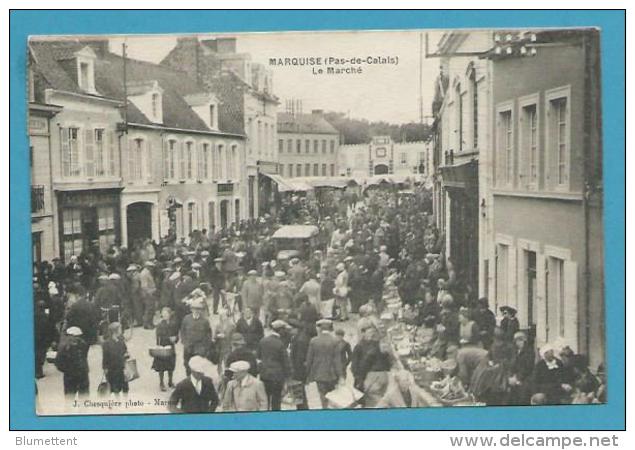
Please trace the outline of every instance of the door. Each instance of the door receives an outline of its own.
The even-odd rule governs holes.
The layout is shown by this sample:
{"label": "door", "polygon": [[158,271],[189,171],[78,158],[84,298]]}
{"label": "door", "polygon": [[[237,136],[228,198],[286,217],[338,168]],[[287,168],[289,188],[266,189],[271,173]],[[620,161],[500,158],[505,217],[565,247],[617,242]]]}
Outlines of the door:
{"label": "door", "polygon": [[97,213],[97,209],[93,207],[94,208],[84,208],[81,215],[82,223],[82,232],[84,240],[84,248],[99,248],[99,233]]}
{"label": "door", "polygon": [[32,250],[33,262],[36,263],[40,263],[42,259],[41,256],[41,236],[42,232],[36,232],[32,233]]}
{"label": "door", "polygon": [[380,164],[374,167],[374,175],[381,175],[388,174],[389,170],[388,166],[384,164]]}
{"label": "door", "polygon": [[228,200],[222,200],[220,203],[220,224],[221,228],[227,228],[228,226]]}
{"label": "door", "polygon": [[126,210],[127,216],[127,233],[128,245],[131,246],[135,241],[148,238],[152,239],[152,203],[139,202],[128,205]]}

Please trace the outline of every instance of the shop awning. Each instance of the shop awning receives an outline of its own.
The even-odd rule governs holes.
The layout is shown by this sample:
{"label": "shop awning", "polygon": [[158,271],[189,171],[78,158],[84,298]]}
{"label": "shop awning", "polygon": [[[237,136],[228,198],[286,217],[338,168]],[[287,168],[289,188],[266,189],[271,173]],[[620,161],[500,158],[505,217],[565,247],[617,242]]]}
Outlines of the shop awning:
{"label": "shop awning", "polygon": [[302,180],[296,179],[290,178],[292,179],[285,179],[284,182],[288,185],[283,188],[279,187],[279,191],[282,192],[292,191],[293,192],[307,192],[315,190],[311,185]]}
{"label": "shop awning", "polygon": [[260,171],[260,174],[268,178],[277,184],[279,192],[293,191],[293,186],[289,183],[284,178],[277,174],[274,174],[263,171]]}

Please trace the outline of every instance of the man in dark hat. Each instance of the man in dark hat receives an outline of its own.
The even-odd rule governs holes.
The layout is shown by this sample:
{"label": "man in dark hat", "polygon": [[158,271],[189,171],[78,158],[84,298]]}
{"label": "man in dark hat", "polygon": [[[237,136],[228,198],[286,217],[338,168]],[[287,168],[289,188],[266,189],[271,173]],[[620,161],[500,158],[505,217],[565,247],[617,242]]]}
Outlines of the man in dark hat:
{"label": "man in dark hat", "polygon": [[496,319],[494,313],[489,309],[488,300],[485,296],[478,300],[477,307],[473,315],[474,320],[479,327],[481,340],[484,348],[488,349],[491,345],[493,337],[493,332],[496,326]]}
{"label": "man in dark hat", "polygon": [[231,374],[227,372],[227,368],[233,363],[237,361],[246,361],[250,363],[249,373],[254,376],[258,376],[258,367],[256,358],[254,352],[248,348],[245,338],[241,333],[236,332],[231,335],[231,350],[228,354],[224,362],[225,372],[226,377],[230,378]]}
{"label": "man in dark hat", "polygon": [[513,339],[514,335],[520,328],[518,319],[516,317],[517,311],[515,308],[508,306],[501,306],[499,309],[503,315],[503,319],[501,321],[500,327],[503,332],[505,339],[511,342]]}

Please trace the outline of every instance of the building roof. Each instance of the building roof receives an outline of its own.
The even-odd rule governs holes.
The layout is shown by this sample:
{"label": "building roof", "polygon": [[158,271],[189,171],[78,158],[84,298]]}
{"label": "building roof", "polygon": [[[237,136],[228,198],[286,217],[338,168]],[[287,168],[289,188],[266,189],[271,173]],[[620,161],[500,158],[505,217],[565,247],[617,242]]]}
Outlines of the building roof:
{"label": "building roof", "polygon": [[301,113],[292,115],[288,113],[278,113],[277,118],[277,129],[278,133],[320,134],[339,134],[338,130],[325,119],[322,114],[312,113]]}
{"label": "building roof", "polygon": [[[128,86],[138,87],[156,82],[163,91],[162,99],[163,117],[163,127],[206,132],[211,132],[208,126],[192,109],[186,100],[187,96],[205,93],[205,89],[184,72],[165,66],[143,61],[126,58],[126,76]],[[30,45],[36,69],[46,82],[44,87],[87,95],[91,95],[81,89],[73,75],[74,65],[69,66],[63,62],[85,47],[95,45],[95,41],[69,40],[56,41],[44,40],[31,40]],[[98,94],[92,96],[124,100],[123,69],[124,61],[122,56],[110,52],[100,42],[96,52],[95,69],[95,88]],[[156,125],[133,104],[128,101],[127,118],[128,122],[146,125]],[[219,117],[219,125],[221,133],[244,134],[242,124],[234,121],[223,120]],[[223,108],[219,108],[219,116],[223,116]]]}

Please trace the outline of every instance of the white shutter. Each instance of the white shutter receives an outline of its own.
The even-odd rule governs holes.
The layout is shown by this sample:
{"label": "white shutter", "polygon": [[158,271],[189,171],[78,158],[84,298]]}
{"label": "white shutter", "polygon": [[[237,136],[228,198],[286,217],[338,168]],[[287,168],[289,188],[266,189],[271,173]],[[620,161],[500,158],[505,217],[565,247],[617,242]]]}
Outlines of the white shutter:
{"label": "white shutter", "polygon": [[546,282],[547,278],[547,265],[545,256],[541,253],[536,253],[536,292],[536,316],[535,320],[536,324],[536,344],[539,347],[547,341],[548,334],[547,311],[547,295],[546,290],[547,286]]}
{"label": "white shutter", "polygon": [[107,134],[107,142],[109,166],[108,171],[110,176],[114,176],[117,175],[115,162],[116,158],[115,151],[115,134],[114,130],[109,130]]}
{"label": "white shutter", "polygon": [[578,288],[577,263],[572,261],[564,261],[564,299],[565,303],[564,307],[565,315],[565,338],[567,342],[571,344],[574,351],[578,352],[578,326],[579,322],[578,315]]}
{"label": "white shutter", "polygon": [[164,180],[170,179],[169,174],[169,151],[168,147],[169,143],[167,140],[163,140],[162,144],[163,150],[163,176]]}
{"label": "white shutter", "polygon": [[511,306],[520,311],[518,297],[517,282],[518,278],[517,269],[517,249],[515,245],[509,245],[508,278],[508,283],[507,304]]}
{"label": "white shutter", "polygon": [[181,141],[179,147],[179,179],[185,179],[186,177],[186,170],[185,151],[184,142]]}
{"label": "white shutter", "polygon": [[144,141],[146,145],[146,152],[145,152],[147,160],[146,163],[147,168],[146,166],[147,171],[146,178],[148,181],[152,181],[154,177],[153,176],[154,173],[153,168],[153,156],[152,141],[148,139],[148,140]]}
{"label": "white shutter", "polygon": [[134,144],[129,138],[125,140],[127,147],[126,147],[128,158],[128,182],[132,182],[135,178],[136,171],[135,170],[135,156],[136,150]]}
{"label": "white shutter", "polygon": [[69,136],[69,132],[68,128],[60,128],[61,157],[62,169],[62,173],[64,177],[70,176],[70,159]]}
{"label": "white shutter", "polygon": [[201,180],[204,178],[203,175],[203,144],[199,143],[195,152],[197,164],[196,163],[197,170],[197,174],[196,176],[197,180]]}
{"label": "white shutter", "polygon": [[86,177],[94,177],[95,173],[95,165],[94,161],[95,159],[94,130],[92,129],[84,129],[84,154]]}

